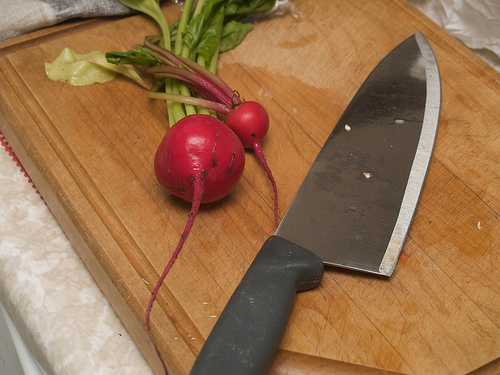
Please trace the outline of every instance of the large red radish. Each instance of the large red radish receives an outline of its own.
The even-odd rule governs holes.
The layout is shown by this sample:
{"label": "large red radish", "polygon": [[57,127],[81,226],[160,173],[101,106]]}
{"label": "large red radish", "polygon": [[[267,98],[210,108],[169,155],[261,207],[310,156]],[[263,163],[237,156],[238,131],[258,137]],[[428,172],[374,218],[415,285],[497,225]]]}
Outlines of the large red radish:
{"label": "large red radish", "polygon": [[276,226],[278,225],[278,194],[277,185],[262,151],[261,144],[269,129],[269,117],[267,112],[261,104],[254,101],[243,101],[237,92],[233,90],[220,78],[195,62],[183,58],[152,43],[146,37],[145,46],[153,56],[164,64],[150,67],[148,71],[152,73],[158,78],[174,78],[182,81],[192,90],[198,94],[201,98],[184,96],[176,93],[168,93],[150,92],[148,96],[158,99],[164,99],[190,105],[194,105],[212,110],[225,117],[224,123],[237,134],[245,148],[252,148],[271,182],[274,194],[274,218]]}
{"label": "large red radish", "polygon": [[220,120],[208,115],[192,115],[186,117],[175,124],[167,133],[158,148],[155,156],[154,167],[157,179],[166,190],[187,201],[191,202],[195,199],[193,195],[196,184],[203,184],[201,203],[211,203],[222,199],[232,191],[238,182],[244,169],[245,161],[244,151],[241,142],[233,131],[227,128]]}
{"label": "large red radish", "polygon": [[168,191],[192,204],[186,225],[176,248],[171,258],[159,279],[152,293],[146,312],[146,325],[149,336],[164,367],[167,374],[166,366],[155,343],[150,325],[150,314],[159,289],[178,256],[189,234],[201,204],[215,202],[224,198],[234,189],[241,177],[245,164],[245,151],[237,135],[218,119],[209,115],[195,114],[183,118],[170,128],[164,137],[155,154],[154,167],[156,176],[160,184]]}

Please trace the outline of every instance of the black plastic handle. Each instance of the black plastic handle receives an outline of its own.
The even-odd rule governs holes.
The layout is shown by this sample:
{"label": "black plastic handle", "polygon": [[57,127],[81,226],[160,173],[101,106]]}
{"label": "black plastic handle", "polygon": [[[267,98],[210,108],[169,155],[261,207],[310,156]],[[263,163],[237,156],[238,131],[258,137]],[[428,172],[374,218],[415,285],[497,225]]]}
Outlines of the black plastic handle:
{"label": "black plastic handle", "polygon": [[312,289],[319,284],[323,276],[324,268],[322,260],[315,254],[280,237],[272,236],[264,244],[223,311],[201,351],[191,371],[190,375],[218,375],[222,374],[239,375],[251,375],[264,374],[270,365],[281,341],[291,313],[296,292]]}

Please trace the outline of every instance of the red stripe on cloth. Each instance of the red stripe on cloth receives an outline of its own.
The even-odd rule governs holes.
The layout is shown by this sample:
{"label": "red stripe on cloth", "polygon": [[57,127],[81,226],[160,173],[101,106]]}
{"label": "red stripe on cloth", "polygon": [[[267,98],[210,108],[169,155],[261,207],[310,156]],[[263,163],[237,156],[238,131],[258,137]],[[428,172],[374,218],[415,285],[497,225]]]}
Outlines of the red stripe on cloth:
{"label": "red stripe on cloth", "polygon": [[[5,138],[1,132],[0,133],[0,143],[7,152],[12,159],[20,169],[21,171],[28,180],[29,182],[36,191],[39,195],[40,193],[34,183],[27,172],[24,168],[19,160],[13,151]],[[39,196],[43,199],[41,195]]]}

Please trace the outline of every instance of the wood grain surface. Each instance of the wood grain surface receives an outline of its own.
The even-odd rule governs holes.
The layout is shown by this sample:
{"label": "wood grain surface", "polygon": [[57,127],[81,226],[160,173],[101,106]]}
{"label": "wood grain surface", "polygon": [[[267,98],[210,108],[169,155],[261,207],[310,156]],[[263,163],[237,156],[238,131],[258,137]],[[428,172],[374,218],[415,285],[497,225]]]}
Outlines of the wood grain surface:
{"label": "wood grain surface", "polygon": [[[381,59],[403,40],[420,30],[428,38],[436,54],[442,77],[442,110],[434,154],[414,222],[394,275],[388,279],[327,267],[321,287],[298,295],[289,325],[269,374],[391,373],[430,374],[500,373],[500,193],[500,75],[404,0],[294,0],[297,17],[289,15],[259,23],[238,48],[221,56],[218,74],[247,100],[258,100],[269,110],[272,128],[262,147],[277,181],[282,216],[320,148],[362,82]],[[0,128],[96,280],[152,366],[160,374],[161,368],[144,330],[145,309],[153,287],[177,243],[190,207],[161,189],[155,179],[152,163],[155,150],[167,130],[165,103],[149,99],[145,90],[122,77],[103,85],[73,87],[47,79],[43,63],[53,61],[67,45],[78,53],[131,49],[146,35],[159,33],[152,21],[141,15],[117,19],[109,18],[69,23],[0,44]],[[272,188],[254,156],[249,151],[244,176],[232,194],[221,202],[202,208],[187,243],[161,290],[152,315],[153,332],[172,374],[187,374],[217,318],[265,239],[274,232]],[[163,9],[171,22],[180,15],[179,7],[169,3]]]}

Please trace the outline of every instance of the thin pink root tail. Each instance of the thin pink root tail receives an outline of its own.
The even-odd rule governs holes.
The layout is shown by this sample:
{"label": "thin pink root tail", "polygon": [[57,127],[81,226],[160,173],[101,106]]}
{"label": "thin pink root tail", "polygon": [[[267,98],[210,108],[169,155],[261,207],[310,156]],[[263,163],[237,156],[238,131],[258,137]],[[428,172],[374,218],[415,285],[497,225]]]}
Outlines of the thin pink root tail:
{"label": "thin pink root tail", "polygon": [[168,370],[154,339],[150,324],[150,317],[153,305],[160,288],[178,256],[193,226],[194,221],[199,209],[202,197],[204,184],[202,178],[197,178],[194,182],[194,186],[193,201],[186,225],[177,246],[156,285],[152,293],[146,312],[146,322],[147,332],[158,356],[163,366],[166,375],[168,375]]}
{"label": "thin pink root tail", "polygon": [[272,185],[273,190],[274,194],[274,215],[275,225],[277,226],[279,225],[278,214],[278,192],[276,183],[271,171],[264,156],[260,142],[256,141],[252,146],[255,153],[259,161],[265,170]]}

